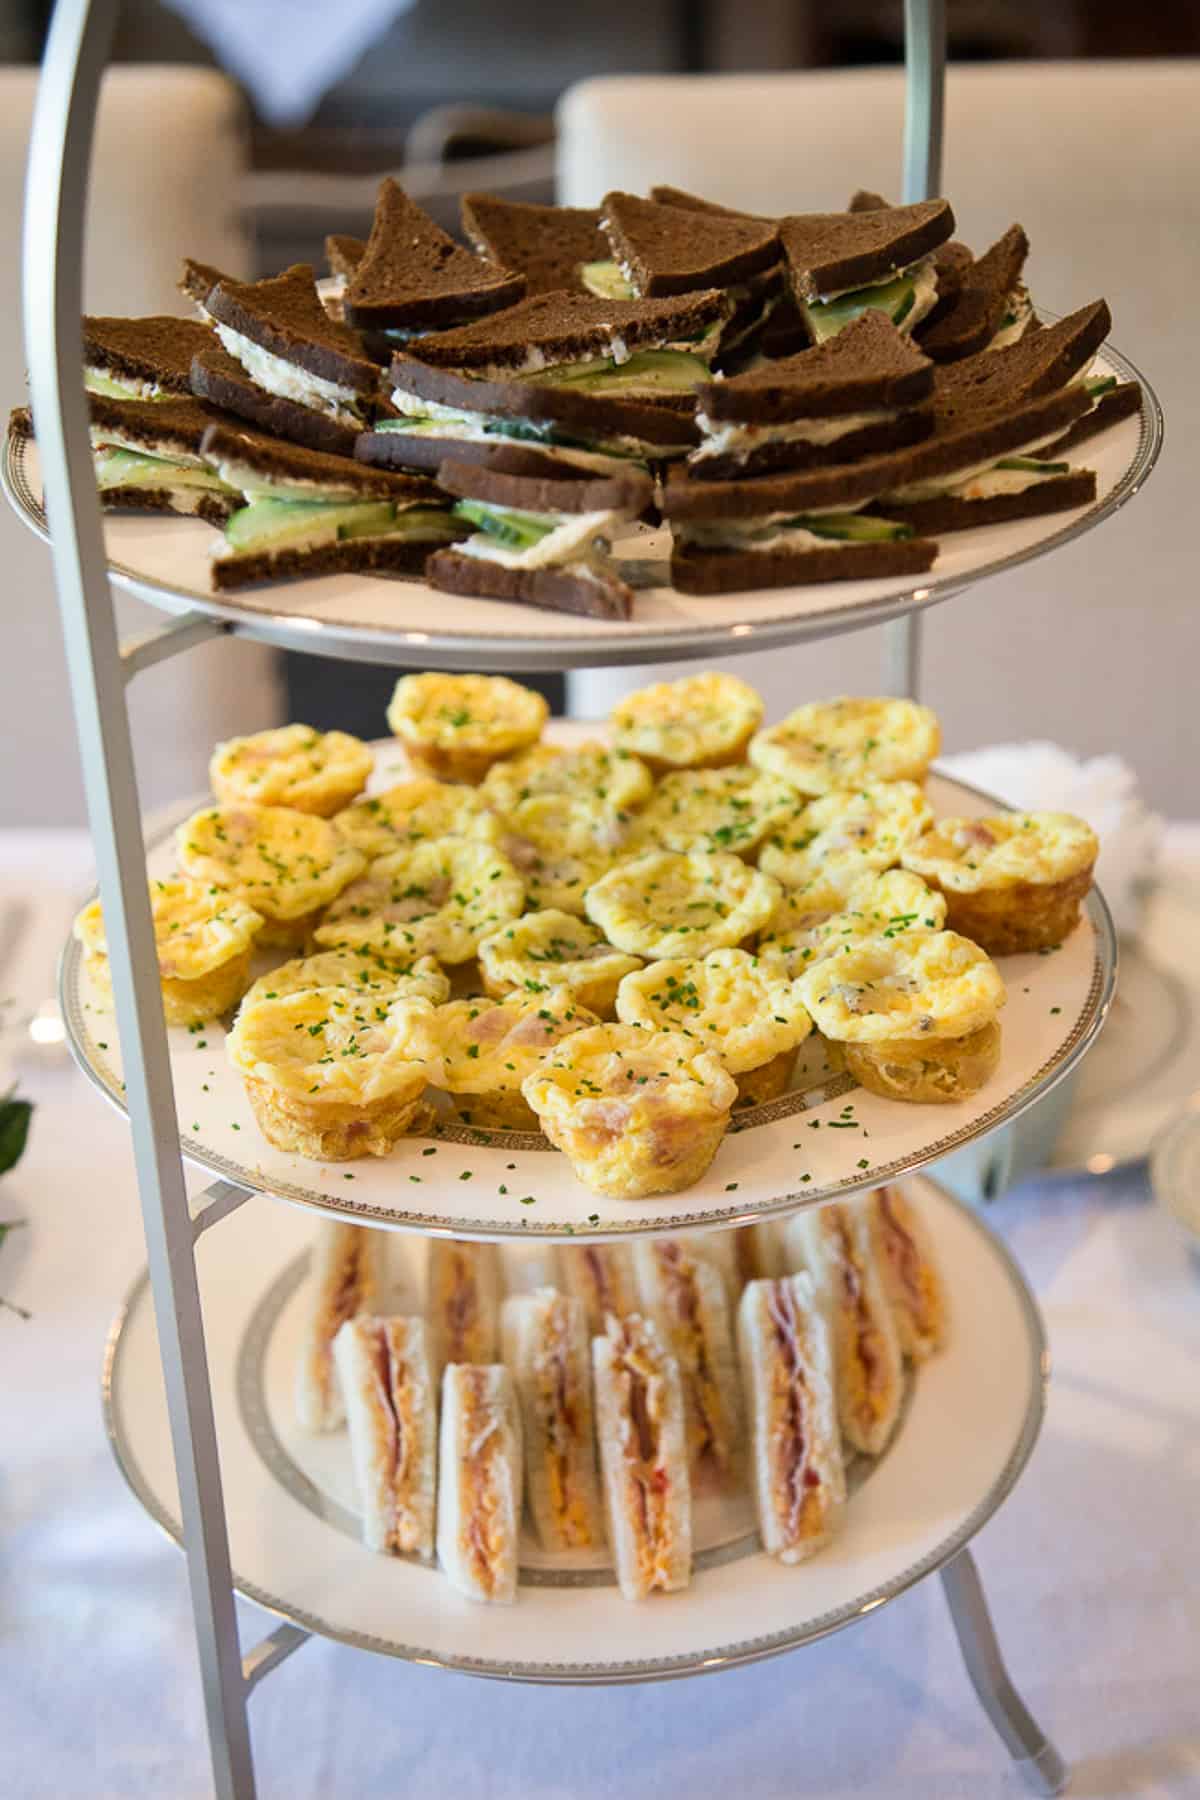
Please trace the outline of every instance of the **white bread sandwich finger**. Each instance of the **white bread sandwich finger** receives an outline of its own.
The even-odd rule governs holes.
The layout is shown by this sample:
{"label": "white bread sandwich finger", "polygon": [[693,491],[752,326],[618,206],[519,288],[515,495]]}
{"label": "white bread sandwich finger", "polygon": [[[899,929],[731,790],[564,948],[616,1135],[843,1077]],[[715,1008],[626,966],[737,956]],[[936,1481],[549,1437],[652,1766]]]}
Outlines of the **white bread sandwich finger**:
{"label": "white bread sandwich finger", "polygon": [[332,1346],[349,1430],[350,1449],[363,1514],[363,1541],[372,1550],[433,1558],[434,1536],[437,1426],[437,1400],[428,1355],[425,1322],[421,1318],[360,1316],[343,1323]]}
{"label": "white bread sandwich finger", "polygon": [[635,1313],[621,1319],[610,1317],[605,1335],[593,1339],[592,1354],[597,1430],[611,1550],[620,1589],[626,1600],[639,1600],[655,1592],[673,1592],[689,1585],[692,1560],[692,1519],[682,1384],[677,1363],[667,1352],[652,1322]]}
{"label": "white bread sandwich finger", "polygon": [[800,1562],[824,1546],[836,1532],[845,1503],[845,1479],[833,1384],[833,1364],[827,1324],[817,1303],[810,1276],[802,1274],[750,1282],[744,1290],[738,1312],[738,1344],[749,1425],[751,1479],[764,1550],[786,1564]]}
{"label": "white bread sandwich finger", "polygon": [[890,1300],[902,1351],[913,1361],[925,1360],[945,1344],[948,1308],[946,1289],[929,1229],[920,1211],[897,1186],[884,1186],[867,1195],[866,1208],[872,1241],[886,1292]]}
{"label": "white bread sandwich finger", "polygon": [[332,1358],[332,1344],[344,1322],[359,1313],[376,1311],[386,1275],[386,1241],[382,1232],[343,1222],[322,1222],[314,1243],[297,1375],[296,1402],[298,1421],[307,1431],[320,1432],[334,1430],[343,1423],[345,1412]]}
{"label": "white bread sandwich finger", "polygon": [[509,1296],[501,1308],[501,1337],[504,1361],[513,1379],[521,1411],[527,1499],[539,1541],[546,1551],[592,1550],[604,1542],[603,1512],[595,1456],[589,1339],[583,1302],[546,1287],[531,1294]]}
{"label": "white bread sandwich finger", "polygon": [[589,1335],[594,1336],[603,1333],[609,1313],[621,1318],[638,1307],[631,1248],[626,1243],[607,1244],[557,1246],[557,1268],[560,1284],[567,1293],[584,1304]]}
{"label": "white bread sandwich finger", "polygon": [[437,1238],[429,1243],[426,1277],[426,1311],[431,1359],[436,1379],[449,1363],[490,1363],[497,1359],[499,1348],[499,1301],[501,1280],[499,1254],[496,1245]]}
{"label": "white bread sandwich finger", "polygon": [[511,1376],[503,1365],[451,1364],[445,1370],[442,1387],[438,1490],[437,1550],[440,1563],[453,1587],[470,1599],[490,1603],[512,1603],[516,1597],[521,1499],[522,1457],[520,1416]]}
{"label": "white bread sandwich finger", "polygon": [[903,1362],[896,1324],[874,1250],[867,1215],[860,1202],[835,1203],[796,1217],[787,1226],[788,1261],[807,1269],[829,1325],[840,1427],[851,1447],[874,1456],[884,1448],[896,1424],[903,1394]]}
{"label": "white bread sandwich finger", "polygon": [[702,1253],[695,1254],[679,1239],[659,1239],[635,1246],[634,1257],[642,1312],[652,1317],[665,1346],[678,1363],[683,1386],[691,1474],[694,1480],[709,1478],[726,1485],[736,1479],[740,1464],[740,1400],[731,1315],[721,1272]]}

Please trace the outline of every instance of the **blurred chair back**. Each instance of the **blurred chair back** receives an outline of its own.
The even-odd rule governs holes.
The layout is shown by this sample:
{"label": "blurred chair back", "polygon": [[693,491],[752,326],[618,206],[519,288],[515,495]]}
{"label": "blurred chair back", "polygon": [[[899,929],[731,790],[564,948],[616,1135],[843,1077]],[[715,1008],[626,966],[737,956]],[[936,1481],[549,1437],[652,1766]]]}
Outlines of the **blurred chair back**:
{"label": "blurred chair back", "polygon": [[[1194,690],[1200,650],[1194,479],[1189,451],[1200,430],[1200,364],[1190,301],[1200,285],[1200,62],[1010,63],[954,67],[948,76],[944,189],[955,205],[960,235],[979,251],[1018,219],[1031,237],[1029,277],[1035,301],[1062,312],[1104,294],[1113,310],[1113,342],[1139,365],[1165,401],[1168,443],[1144,497],[1080,542],[993,581],[926,615],[925,694],[943,715],[948,743],[956,748],[1029,736],[1053,738],[1083,752],[1117,748],[1135,764],[1159,807],[1194,817],[1198,809],[1193,774],[1200,750]],[[613,188],[644,192],[657,181],[677,185],[725,203],[767,213],[844,207],[855,187],[873,188],[899,200],[903,110],[903,74],[890,69],[737,76],[602,79],[575,86],[560,103],[559,187],[561,201],[589,206]],[[789,652],[737,659],[776,714],[813,693],[874,689],[882,675],[880,632],[872,630]],[[635,670],[572,677],[574,709],[594,714],[648,674]]]}
{"label": "blurred chair back", "polygon": [[[138,65],[111,69],[105,77],[96,134],[87,227],[85,305],[95,313],[186,312],[187,306],[173,285],[186,253],[238,274],[249,274],[249,250],[238,214],[248,146],[241,100],[233,83],[211,71]],[[0,563],[5,573],[0,616],[0,709],[7,753],[0,762],[0,824],[58,825],[83,821],[82,792],[49,552],[6,507],[0,507]],[[212,740],[274,719],[278,703],[272,654],[256,647],[217,642],[138,677],[130,688],[144,801],[150,807],[201,787]],[[0,389],[5,411],[25,399],[20,256],[25,164],[38,72],[32,67],[0,67],[0,233],[10,250],[0,269]],[[119,613],[125,630],[145,630],[165,616],[119,596]]]}

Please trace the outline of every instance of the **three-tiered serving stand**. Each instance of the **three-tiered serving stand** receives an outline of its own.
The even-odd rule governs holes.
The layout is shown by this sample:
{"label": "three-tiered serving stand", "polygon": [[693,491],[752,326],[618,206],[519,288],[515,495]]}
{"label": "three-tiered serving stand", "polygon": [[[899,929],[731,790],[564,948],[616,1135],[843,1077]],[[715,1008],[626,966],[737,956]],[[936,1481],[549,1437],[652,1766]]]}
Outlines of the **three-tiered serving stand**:
{"label": "three-tiered serving stand", "polygon": [[[134,676],[212,636],[229,634],[350,659],[446,668],[565,668],[731,654],[887,621],[890,691],[915,692],[921,611],[976,580],[1084,531],[1135,493],[1158,454],[1162,416],[1148,388],[1141,423],[1124,426],[1096,506],[1075,523],[1011,532],[918,588],[882,583],[687,606],[650,595],[630,626],[547,619],[535,631],[511,609],[432,595],[418,583],[313,584],[225,602],[145,559],[145,542],[118,520],[107,542],[96,497],[80,368],[84,205],[97,100],[116,10],[113,0],[59,0],[51,29],[31,140],[24,254],[27,352],[45,511],[22,443],[5,446],[4,487],[27,523],[51,537],[109,950],[120,1052],[96,1036],[74,951],[63,957],[64,1017],[82,1066],[130,1116],[149,1263],[115,1325],[105,1365],[106,1410],[114,1448],[133,1490],[186,1554],[216,1788],[221,1800],[251,1800],[255,1790],[247,1704],[252,1688],[315,1632],[394,1655],[501,1678],[554,1683],[620,1683],[712,1671],[799,1646],[856,1621],[927,1574],[939,1572],[969,1674],[988,1716],[1034,1792],[1059,1793],[1066,1768],[1010,1684],[968,1543],[1018,1479],[1040,1427],[1047,1357],[1036,1303],[1007,1251],[975,1216],[929,1182],[924,1187],[954,1288],[971,1296],[972,1326],[912,1392],[897,1444],[857,1488],[840,1542],[801,1570],[778,1570],[743,1523],[701,1554],[691,1590],[639,1609],[623,1605],[607,1574],[524,1570],[518,1607],[474,1610],[432,1571],[364,1551],[338,1475],[289,1431],[285,1373],[305,1259],[280,1223],[305,1217],[255,1195],[398,1230],[520,1241],[521,1253],[564,1235],[597,1239],[743,1223],[876,1185],[1007,1123],[1066,1074],[1093,1041],[1111,1003],[1116,961],[1111,922],[1098,894],[1052,974],[1031,965],[1010,976],[1008,1059],[991,1094],[939,1138],[921,1108],[880,1110],[846,1084],[818,1086],[731,1133],[707,1181],[646,1211],[586,1195],[534,1142],[499,1148],[467,1132],[409,1151],[422,1162],[316,1172],[240,1138],[233,1088],[224,1124],[188,1122],[199,1080],[164,1026],[125,687]],[[906,200],[939,191],[945,28],[943,0],[907,0]],[[177,616],[138,641],[119,642],[109,581]],[[273,1631],[243,1653],[233,1603],[239,1590],[283,1618]],[[522,1212],[484,1175],[500,1156],[526,1193]],[[192,1204],[185,1189],[185,1159],[218,1176]],[[943,809],[979,810],[986,797],[948,788]],[[163,545],[200,527],[158,521]],[[213,1042],[211,1080],[221,1083],[221,1044]]]}

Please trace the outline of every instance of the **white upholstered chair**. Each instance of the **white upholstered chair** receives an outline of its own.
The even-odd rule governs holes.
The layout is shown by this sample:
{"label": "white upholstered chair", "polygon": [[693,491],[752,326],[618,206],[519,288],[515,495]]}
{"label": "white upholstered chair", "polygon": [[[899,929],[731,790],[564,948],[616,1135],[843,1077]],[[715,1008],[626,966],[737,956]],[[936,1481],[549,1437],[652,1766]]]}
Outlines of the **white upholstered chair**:
{"label": "white upholstered chair", "polygon": [[[237,213],[246,159],[244,119],[236,88],[221,75],[198,69],[140,66],[115,68],[105,76],[95,147],[88,227],[85,303],[92,312],[133,313],[187,310],[174,286],[181,258],[188,253],[235,272],[249,273],[249,249]],[[9,510],[0,505],[0,708],[4,749],[0,762],[0,824],[58,825],[83,821],[83,802],[49,554]],[[130,688],[145,805],[152,807],[204,787],[208,752],[214,739],[274,721],[279,703],[272,656],[260,647],[218,641],[139,676]],[[38,71],[30,67],[0,67],[0,233],[9,250],[0,267],[0,391],[5,409],[24,400],[19,253],[25,159]],[[122,597],[118,606],[125,629],[137,630],[162,617]]]}
{"label": "white upholstered chair", "polygon": [[[1058,312],[1106,295],[1114,316],[1113,342],[1141,366],[1164,400],[1168,445],[1144,496],[1081,542],[990,582],[925,615],[925,696],[940,710],[952,748],[1026,737],[1050,737],[1082,753],[1118,749],[1138,770],[1153,802],[1164,811],[1196,817],[1200,714],[1195,698],[1200,645],[1194,444],[1200,432],[1200,361],[1193,310],[1200,277],[1200,62],[978,64],[949,71],[944,182],[966,240],[980,249],[1018,218],[1033,241],[1029,272],[1035,299]],[[570,89],[560,105],[559,197],[570,204],[594,204],[610,188],[644,191],[655,182],[673,183],[726,203],[766,212],[839,207],[859,185],[898,197],[904,88],[898,69],[740,76],[605,78]],[[762,687],[774,715],[812,693],[871,690],[881,680],[880,632],[873,630],[786,652],[740,658],[737,666]],[[650,673],[636,670],[580,672],[571,681],[573,711],[595,715]]]}

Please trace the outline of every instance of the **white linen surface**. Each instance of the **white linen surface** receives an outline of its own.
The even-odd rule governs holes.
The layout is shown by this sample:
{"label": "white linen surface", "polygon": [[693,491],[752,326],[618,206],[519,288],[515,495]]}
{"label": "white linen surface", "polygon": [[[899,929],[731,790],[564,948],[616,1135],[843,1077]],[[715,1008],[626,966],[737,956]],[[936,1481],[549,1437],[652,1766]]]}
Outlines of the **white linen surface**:
{"label": "white linen surface", "polygon": [[[1200,1663],[1200,1590],[1195,1579],[1195,1497],[1200,1481],[1200,1266],[1149,1197],[1143,1168],[1099,1178],[1058,1177],[1011,1193],[990,1212],[1031,1276],[1045,1311],[1055,1365],[1047,1430],[1018,1489],[975,1544],[1010,1668],[1027,1702],[1075,1768],[1074,1796],[1178,1800],[1200,1793],[1195,1673]],[[105,1442],[97,1393],[108,1320],[143,1257],[127,1130],[71,1067],[26,1069],[22,1085],[39,1103],[26,1160],[0,1184],[0,1218],[29,1217],[0,1252],[0,1293],[32,1310],[30,1323],[0,1311],[0,1793],[24,1800],[195,1800],[211,1794],[183,1564],[126,1491]],[[867,1795],[902,1800],[1000,1800],[1023,1790],[968,1687],[937,1583],[929,1580],[861,1625],[801,1652],[713,1679],[598,1691],[520,1688],[403,1665],[314,1639],[268,1680],[250,1701],[261,1793],[305,1800],[421,1794],[467,1800],[619,1800],[734,1793],[748,1800],[830,1800]],[[18,973],[19,1003],[33,1006],[50,991],[53,961],[87,857],[82,834],[0,835],[0,902],[18,892],[36,905]],[[242,1641],[252,1643],[272,1622],[246,1605]],[[970,1330],[970,1303],[958,1297],[957,1329]]]}

